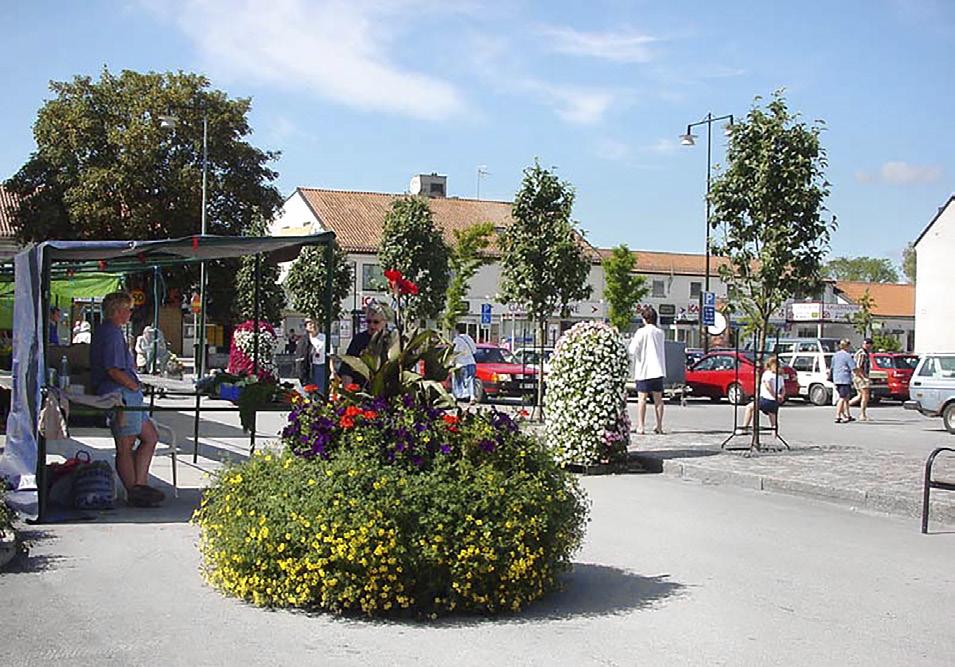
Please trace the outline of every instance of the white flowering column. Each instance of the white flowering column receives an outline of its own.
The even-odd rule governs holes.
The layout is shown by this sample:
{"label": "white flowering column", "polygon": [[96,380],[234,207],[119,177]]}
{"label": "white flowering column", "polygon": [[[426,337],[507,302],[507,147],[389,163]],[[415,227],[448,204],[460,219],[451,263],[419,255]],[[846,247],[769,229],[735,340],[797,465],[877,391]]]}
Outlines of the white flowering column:
{"label": "white flowering column", "polygon": [[627,352],[615,327],[599,322],[583,322],[569,329],[558,341],[551,362],[545,397],[545,431],[547,443],[564,463],[591,464],[625,461],[630,429],[625,384],[628,366]]}

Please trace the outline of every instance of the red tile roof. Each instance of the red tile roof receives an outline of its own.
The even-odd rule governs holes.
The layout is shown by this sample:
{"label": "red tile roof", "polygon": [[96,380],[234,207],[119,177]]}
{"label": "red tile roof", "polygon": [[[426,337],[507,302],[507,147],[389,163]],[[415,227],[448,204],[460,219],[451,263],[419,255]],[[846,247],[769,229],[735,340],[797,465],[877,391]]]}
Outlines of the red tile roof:
{"label": "red tile roof", "polygon": [[[692,275],[705,276],[705,254],[661,252],[635,250],[631,252],[636,259],[635,271],[640,274]],[[729,260],[725,257],[710,255],[710,274],[714,276],[718,275],[720,266],[729,265]],[[602,248],[598,250],[602,260],[611,256],[612,249]]]}
{"label": "red tile roof", "polygon": [[876,316],[883,317],[915,317],[915,284],[877,283],[846,281],[836,281],[836,288],[846,296],[852,303],[857,303],[867,289],[873,302],[871,313]]}
{"label": "red tile roof", "polygon": [[14,211],[18,208],[19,202],[18,198],[11,192],[7,190],[0,183],[0,238],[11,238],[15,237],[12,221]]}
{"label": "red tile roof", "polygon": [[[339,243],[346,251],[360,253],[376,253],[380,244],[385,217],[395,200],[403,196],[399,194],[345,191],[310,188],[298,188],[297,192],[301,194],[323,226],[335,232]],[[436,224],[440,228],[447,243],[453,244],[453,230],[463,230],[482,222],[491,222],[498,232],[512,223],[511,202],[457,198],[430,198],[428,202]],[[592,256],[593,262],[598,260],[598,254],[582,237],[580,241]],[[499,256],[494,237],[488,254]]]}

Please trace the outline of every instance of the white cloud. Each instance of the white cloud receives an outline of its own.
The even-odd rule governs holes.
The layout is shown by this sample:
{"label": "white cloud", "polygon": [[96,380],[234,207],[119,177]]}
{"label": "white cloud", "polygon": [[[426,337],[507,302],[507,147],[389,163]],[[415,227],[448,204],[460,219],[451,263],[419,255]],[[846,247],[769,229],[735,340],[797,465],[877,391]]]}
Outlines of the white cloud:
{"label": "white cloud", "polygon": [[856,180],[861,183],[871,183],[875,182],[892,185],[910,185],[932,183],[936,182],[941,178],[942,168],[937,165],[916,165],[901,161],[886,161],[877,172],[859,171],[855,174]]}
{"label": "white cloud", "polygon": [[597,141],[594,147],[594,151],[597,156],[602,159],[612,161],[618,161],[623,160],[630,155],[630,148],[626,143],[610,138],[604,138]]}
{"label": "white cloud", "polygon": [[571,85],[552,84],[534,79],[527,79],[517,82],[519,86],[535,93],[547,103],[555,107],[557,115],[565,121],[576,124],[595,124],[601,121],[616,99],[616,95],[611,91]]}
{"label": "white cloud", "polygon": [[654,55],[650,45],[659,42],[658,38],[631,30],[615,32],[581,32],[568,27],[554,26],[543,26],[537,32],[546,39],[546,45],[549,50],[563,54],[583,56],[628,63],[637,62],[642,63],[649,62]]}
{"label": "white cloud", "polygon": [[413,3],[330,0],[311,2],[303,0],[274,0],[270,2],[217,0],[184,1],[164,7],[155,2],[144,2],[145,6],[173,21],[196,45],[211,70],[236,79],[246,78],[287,88],[303,90],[347,106],[369,111],[382,111],[429,119],[443,119],[463,112],[464,104],[460,93],[450,82],[403,67],[392,60],[387,48],[394,40],[396,28],[420,10]]}

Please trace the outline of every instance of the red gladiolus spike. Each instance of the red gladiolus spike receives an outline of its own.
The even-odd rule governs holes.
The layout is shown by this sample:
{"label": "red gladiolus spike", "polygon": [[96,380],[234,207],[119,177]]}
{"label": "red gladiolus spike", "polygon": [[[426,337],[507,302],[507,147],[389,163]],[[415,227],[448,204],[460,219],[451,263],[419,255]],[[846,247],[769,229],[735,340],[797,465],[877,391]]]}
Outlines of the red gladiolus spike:
{"label": "red gladiolus spike", "polygon": [[404,293],[410,295],[418,295],[418,288],[416,284],[410,280],[406,280],[404,287]]}
{"label": "red gladiolus spike", "polygon": [[384,271],[384,275],[390,283],[396,283],[400,282],[403,278],[401,272],[395,269],[389,269]]}
{"label": "red gladiolus spike", "polygon": [[348,429],[354,427],[354,422],[352,418],[345,416],[341,417],[339,424],[343,428]]}
{"label": "red gladiolus spike", "polygon": [[360,415],[363,411],[356,406],[348,406],[345,412],[345,416],[350,417],[354,417]]}
{"label": "red gladiolus spike", "polygon": [[354,383],[348,383],[344,388],[346,391],[351,392],[355,392],[359,390],[360,388],[358,384]]}
{"label": "red gladiolus spike", "polygon": [[376,411],[371,410],[367,410],[363,413],[365,418],[369,420],[373,420],[378,416]]}

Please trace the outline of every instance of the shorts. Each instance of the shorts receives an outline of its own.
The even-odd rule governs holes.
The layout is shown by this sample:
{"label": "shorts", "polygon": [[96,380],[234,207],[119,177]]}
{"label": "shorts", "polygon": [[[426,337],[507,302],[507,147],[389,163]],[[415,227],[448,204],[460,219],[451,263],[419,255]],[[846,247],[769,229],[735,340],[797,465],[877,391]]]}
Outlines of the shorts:
{"label": "shorts", "polygon": [[[142,431],[147,416],[145,411],[138,409],[133,411],[123,410],[115,410],[109,419],[111,431],[114,437],[123,437],[138,436]],[[144,397],[141,390],[132,391],[121,387],[120,391],[124,406],[142,408],[144,404]]]}
{"label": "shorts", "polygon": [[779,404],[777,401],[760,397],[758,403],[758,407],[761,412],[768,415],[771,414],[777,414],[779,409]]}
{"label": "shorts", "polygon": [[861,391],[870,387],[870,382],[868,378],[856,376],[853,376],[852,384],[856,391]]}
{"label": "shorts", "polygon": [[636,380],[636,390],[641,393],[662,393],[664,389],[664,378],[661,377],[642,380]]}
{"label": "shorts", "polygon": [[835,387],[839,397],[842,399],[850,399],[852,392],[852,386],[849,384],[836,384]]}

